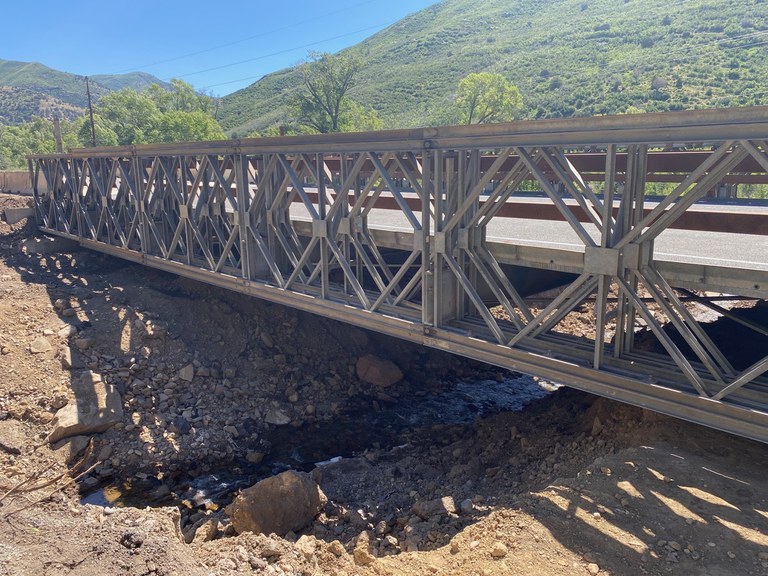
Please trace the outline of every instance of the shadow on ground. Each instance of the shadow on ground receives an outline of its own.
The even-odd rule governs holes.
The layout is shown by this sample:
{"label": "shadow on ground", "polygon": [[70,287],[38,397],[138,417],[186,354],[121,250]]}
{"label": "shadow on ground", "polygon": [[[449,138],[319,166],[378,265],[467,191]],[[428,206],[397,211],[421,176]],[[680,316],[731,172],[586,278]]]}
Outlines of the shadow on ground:
{"label": "shadow on ground", "polygon": [[[505,413],[460,424],[395,422],[375,418],[388,410],[440,392],[461,379],[509,379],[509,373],[144,268],[90,251],[39,255],[3,248],[4,265],[19,274],[30,295],[42,286],[50,308],[51,350],[25,358],[24,362],[70,364],[66,371],[49,370],[53,378],[65,379],[70,396],[85,371],[119,392],[124,412],[121,422],[94,436],[87,460],[74,471],[91,470],[79,480],[85,492],[108,484],[123,501],[129,492],[135,505],[177,503],[182,508],[182,529],[211,517],[219,518],[228,493],[280,468],[307,467],[323,455],[346,457],[314,473],[331,502],[305,532],[327,544],[339,539],[349,552],[363,546],[381,572],[408,574],[533,573],[544,565],[548,574],[606,573],[765,574],[767,506],[766,447],[565,389],[519,413]],[[384,390],[364,385],[354,376],[354,359],[369,352],[393,359],[407,375],[403,383]],[[86,410],[98,396],[94,388],[77,397],[52,398],[18,417],[51,416],[65,399]],[[75,466],[87,439],[62,441]],[[1,245],[15,247],[22,232],[0,236]],[[24,292],[10,294],[22,303]]]}

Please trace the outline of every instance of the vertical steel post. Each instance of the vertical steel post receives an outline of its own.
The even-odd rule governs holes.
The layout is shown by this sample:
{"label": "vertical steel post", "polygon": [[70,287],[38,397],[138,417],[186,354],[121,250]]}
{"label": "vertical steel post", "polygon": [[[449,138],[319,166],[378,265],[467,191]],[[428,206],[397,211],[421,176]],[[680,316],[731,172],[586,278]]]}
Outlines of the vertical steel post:
{"label": "vertical steel post", "polygon": [[421,277],[421,304],[422,324],[429,327],[433,321],[430,293],[433,289],[432,280],[433,275],[430,269],[430,264],[432,260],[431,231],[433,227],[430,210],[432,205],[436,205],[436,196],[437,192],[435,177],[439,172],[436,168],[438,153],[424,148],[422,154],[422,170],[421,219],[422,225],[420,245],[421,249],[421,264],[419,273]]}
{"label": "vertical steel post", "polygon": [[[601,237],[600,247],[605,248],[610,248],[612,233],[611,229],[616,170],[616,146],[612,144],[607,147],[605,172]],[[607,299],[610,288],[612,277],[607,275],[602,275],[598,283],[598,291],[596,300],[594,305],[596,326],[594,347],[593,366],[596,370],[601,368],[605,347],[605,327],[607,312]]]}
{"label": "vertical steel post", "polygon": [[250,201],[249,182],[248,159],[246,155],[241,152],[233,156],[234,161],[235,179],[237,199],[237,223],[240,255],[241,277],[246,280],[253,280],[255,257],[250,236],[249,201]]}

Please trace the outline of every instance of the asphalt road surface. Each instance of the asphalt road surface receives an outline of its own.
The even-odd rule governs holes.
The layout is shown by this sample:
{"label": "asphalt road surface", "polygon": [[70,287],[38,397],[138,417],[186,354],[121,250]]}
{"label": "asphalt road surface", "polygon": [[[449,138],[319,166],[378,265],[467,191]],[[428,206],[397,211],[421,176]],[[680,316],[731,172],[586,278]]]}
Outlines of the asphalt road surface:
{"label": "asphalt road surface", "polygon": [[[768,223],[764,235],[707,232],[678,229],[667,229],[655,240],[654,257],[658,260],[662,260],[764,270],[768,270]],[[496,217],[488,224],[487,239],[520,242],[531,245],[583,251],[584,245],[576,233],[567,222],[559,221]],[[369,226],[410,231],[411,227],[405,216],[398,210],[375,209],[370,213]],[[765,213],[768,221],[768,207],[764,206],[696,204],[695,210],[730,212],[734,211],[747,211]],[[299,204],[294,204],[291,209],[292,218],[308,219],[308,212]],[[592,225],[583,224],[594,239],[599,239],[599,231]],[[536,202],[549,202],[549,199],[525,199]]]}

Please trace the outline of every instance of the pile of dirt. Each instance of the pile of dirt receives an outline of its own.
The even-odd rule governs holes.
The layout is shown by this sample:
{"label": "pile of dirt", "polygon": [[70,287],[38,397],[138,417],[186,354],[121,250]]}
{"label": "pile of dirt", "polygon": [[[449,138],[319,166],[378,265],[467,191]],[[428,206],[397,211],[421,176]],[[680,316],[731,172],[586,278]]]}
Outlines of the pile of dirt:
{"label": "pile of dirt", "polygon": [[[18,246],[31,227],[27,222],[10,227],[0,222],[0,480],[0,575],[119,574],[133,575],[336,574],[768,574],[768,481],[762,473],[768,463],[767,447],[565,388],[517,412],[506,412],[468,422],[391,426],[373,416],[441,393],[460,381],[516,381],[504,371],[86,251],[40,255],[22,253]],[[314,521],[300,532],[276,535],[235,534],[222,507],[231,491],[288,466],[310,468],[306,458],[291,460],[283,446],[314,442],[321,435],[327,456],[344,455],[311,471],[329,501]],[[118,395],[123,417],[106,431],[69,438],[52,445],[47,440],[67,406],[85,407],[86,399],[74,395],[84,375]],[[386,389],[362,381],[355,370],[358,359],[371,355],[393,362],[405,377]],[[107,501],[116,493],[123,508],[82,503],[83,494],[103,486]],[[339,423],[357,421],[368,424],[352,430],[362,443],[352,452]],[[0,195],[0,209],[23,204],[27,199]]]}

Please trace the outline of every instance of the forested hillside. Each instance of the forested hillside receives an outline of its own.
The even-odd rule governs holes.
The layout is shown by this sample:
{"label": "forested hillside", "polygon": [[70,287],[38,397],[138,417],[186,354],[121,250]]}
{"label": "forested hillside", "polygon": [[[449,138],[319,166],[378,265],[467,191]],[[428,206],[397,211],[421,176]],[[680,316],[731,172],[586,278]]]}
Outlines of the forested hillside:
{"label": "forested hillside", "polygon": [[[527,0],[446,0],[400,21],[349,50],[358,54],[364,63],[349,96],[364,106],[376,108],[388,128],[420,126],[455,122],[452,100],[458,83],[468,73],[485,71],[501,73],[521,89],[524,100],[523,117],[532,118],[750,105],[768,102],[768,2],[759,0]],[[218,118],[233,135],[265,130],[287,120],[285,103],[301,82],[294,68],[270,74],[251,86],[225,97]]]}
{"label": "forested hillside", "polygon": [[[93,108],[93,126],[88,115],[80,115],[73,120],[62,119],[60,123],[63,150],[95,145],[100,146],[130,145],[163,142],[218,140],[227,137],[212,114],[215,105],[211,97],[197,93],[192,86],[175,78],[166,88],[157,84],[151,84],[143,92],[137,92],[134,88],[128,87],[104,95],[95,102]],[[23,169],[27,163],[26,157],[31,154],[52,154],[56,149],[54,125],[49,116],[36,115],[29,121],[13,125],[0,125],[0,170]],[[4,91],[0,87],[0,98]]]}
{"label": "forested hillside", "polygon": [[[84,77],[52,69],[39,63],[18,62],[0,59],[0,124],[12,125],[30,121],[34,115],[50,117],[55,113],[66,119],[73,119],[82,114],[87,106],[87,96]],[[90,80],[91,95],[95,101],[101,96],[123,88],[132,88],[140,91],[153,83],[158,83],[165,87],[169,86],[150,74],[142,73],[132,73],[120,75],[95,75]]]}
{"label": "forested hillside", "polygon": [[164,88],[169,89],[171,85],[146,72],[129,72],[131,73],[106,75],[106,74],[90,76],[90,80],[106,88],[111,91],[115,91],[127,88],[131,88],[138,91],[141,91],[147,88],[152,84],[157,84]]}

